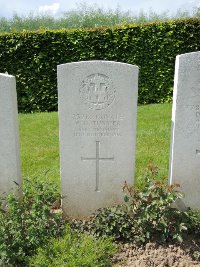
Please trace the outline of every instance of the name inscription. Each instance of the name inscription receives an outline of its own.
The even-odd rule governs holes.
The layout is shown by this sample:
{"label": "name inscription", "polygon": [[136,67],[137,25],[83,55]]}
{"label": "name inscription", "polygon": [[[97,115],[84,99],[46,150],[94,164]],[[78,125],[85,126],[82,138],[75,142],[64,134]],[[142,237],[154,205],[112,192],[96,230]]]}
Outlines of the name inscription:
{"label": "name inscription", "polygon": [[114,137],[121,136],[121,127],[123,127],[123,123],[124,117],[122,114],[83,114],[77,113],[72,115],[73,120],[74,124],[74,136],[81,137],[79,136],[96,137]]}

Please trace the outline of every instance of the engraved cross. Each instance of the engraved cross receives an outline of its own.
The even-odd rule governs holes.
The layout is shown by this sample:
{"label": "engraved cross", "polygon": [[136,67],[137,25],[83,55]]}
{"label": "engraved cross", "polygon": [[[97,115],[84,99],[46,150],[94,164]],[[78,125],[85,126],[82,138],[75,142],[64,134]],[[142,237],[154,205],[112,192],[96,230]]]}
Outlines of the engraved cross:
{"label": "engraved cross", "polygon": [[96,162],[96,186],[95,191],[99,192],[99,164],[101,160],[112,160],[113,162],[114,158],[114,157],[109,158],[101,157],[100,156],[100,141],[96,141],[96,157],[81,157],[81,160],[85,161],[86,160],[95,160]]}
{"label": "engraved cross", "polygon": [[106,100],[104,98],[104,101],[103,102],[102,97],[103,96],[105,97],[106,89],[106,85],[104,81],[102,81],[102,78],[101,78],[97,76],[98,77],[95,77],[94,81],[90,83],[90,85],[93,90],[93,91],[95,98],[93,99],[93,103],[102,103]]}
{"label": "engraved cross", "polygon": [[94,90],[97,94],[97,92],[101,92],[105,85],[106,84],[99,81],[98,83],[90,83],[91,87],[95,89]]}
{"label": "engraved cross", "polygon": [[99,92],[100,91],[101,92],[104,85],[105,87],[105,82],[103,81],[101,77],[96,76],[94,79],[94,81],[90,83],[94,89],[96,91],[94,92]]}

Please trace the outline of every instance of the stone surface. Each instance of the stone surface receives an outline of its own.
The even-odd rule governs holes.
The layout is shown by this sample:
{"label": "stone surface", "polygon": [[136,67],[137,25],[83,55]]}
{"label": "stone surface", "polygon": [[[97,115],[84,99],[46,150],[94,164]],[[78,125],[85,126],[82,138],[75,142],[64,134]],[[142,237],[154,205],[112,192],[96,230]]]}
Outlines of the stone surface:
{"label": "stone surface", "polygon": [[21,185],[20,159],[19,145],[18,122],[17,100],[16,89],[16,84],[15,77],[10,75],[4,74],[0,74],[0,197],[3,193],[7,194],[12,191],[18,194],[18,188],[14,182],[14,181]]}
{"label": "stone surface", "polygon": [[170,159],[170,175],[169,180],[170,184],[176,183],[180,185],[180,189],[185,195],[182,203],[181,208],[189,207],[194,208],[200,208],[200,52],[194,52],[177,56],[176,61],[175,74],[174,91],[173,100],[172,123],[171,152]]}
{"label": "stone surface", "polygon": [[90,61],[86,62],[69,63],[58,66],[58,88],[60,143],[61,169],[62,193],[64,197],[62,204],[64,214],[73,217],[79,218],[90,215],[94,211],[99,208],[113,205],[122,201],[122,187],[125,180],[130,184],[133,184],[135,153],[136,129],[137,96],[138,86],[138,67],[129,64],[104,61]]}

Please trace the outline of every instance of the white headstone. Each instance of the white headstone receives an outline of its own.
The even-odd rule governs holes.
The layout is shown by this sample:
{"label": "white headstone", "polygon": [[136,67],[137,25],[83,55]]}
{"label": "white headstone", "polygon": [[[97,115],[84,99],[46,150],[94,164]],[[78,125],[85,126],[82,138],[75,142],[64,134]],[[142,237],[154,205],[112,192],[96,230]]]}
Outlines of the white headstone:
{"label": "white headstone", "polygon": [[62,194],[64,197],[62,204],[64,214],[73,217],[81,217],[88,216],[98,208],[110,206],[121,202],[123,194],[122,189],[125,179],[129,184],[133,184],[135,157],[136,127],[137,97],[138,85],[138,67],[129,64],[104,61],[90,61],[86,62],[69,63],[58,66],[58,91],[60,142]]}
{"label": "white headstone", "polygon": [[173,100],[172,123],[171,153],[170,164],[170,175],[169,179],[170,184],[176,183],[180,185],[180,189],[184,194],[185,196],[183,200],[183,207],[200,208],[200,52],[194,52],[192,53],[184,54],[177,56],[176,61],[174,91]]}
{"label": "white headstone", "polygon": [[18,122],[17,97],[16,92],[16,84],[15,77],[10,75],[4,74],[0,74],[0,197],[4,192],[6,195],[12,191],[17,194],[19,187],[15,183],[15,182],[21,185],[20,158],[19,147]]}

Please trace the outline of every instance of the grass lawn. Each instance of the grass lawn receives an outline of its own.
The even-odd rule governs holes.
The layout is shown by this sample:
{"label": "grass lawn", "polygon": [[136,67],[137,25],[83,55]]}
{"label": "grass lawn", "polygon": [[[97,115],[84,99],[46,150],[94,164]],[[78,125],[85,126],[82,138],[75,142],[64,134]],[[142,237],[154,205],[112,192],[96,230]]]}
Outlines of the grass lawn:
{"label": "grass lawn", "polygon": [[171,125],[171,116],[172,104],[154,104],[150,105],[138,106],[137,129],[137,133],[136,156],[136,180],[139,181],[140,177],[143,173],[149,161],[152,161],[159,169],[159,176],[167,178],[168,174],[169,159],[170,149]]}
{"label": "grass lawn", "polygon": [[[48,181],[54,181],[59,185],[60,181],[59,160],[58,120],[58,112],[53,112],[51,113],[21,114],[19,115],[20,129],[21,155],[22,165],[22,171],[23,177],[29,177],[32,179],[42,179]],[[167,177],[168,173],[169,155],[171,123],[171,104],[154,104],[152,105],[138,106],[137,129],[136,163],[136,179],[138,183],[141,176],[150,160],[160,169],[160,176],[164,176]]]}

